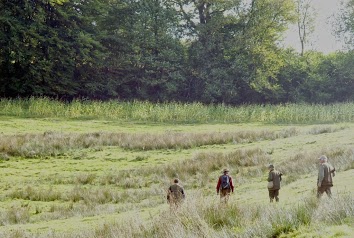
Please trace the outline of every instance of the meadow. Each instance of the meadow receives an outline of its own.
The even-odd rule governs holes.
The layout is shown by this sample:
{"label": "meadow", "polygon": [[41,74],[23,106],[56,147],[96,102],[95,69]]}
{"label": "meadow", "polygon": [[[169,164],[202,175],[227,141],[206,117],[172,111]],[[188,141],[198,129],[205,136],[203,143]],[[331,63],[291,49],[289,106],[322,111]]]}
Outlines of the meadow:
{"label": "meadow", "polygon": [[[0,99],[0,237],[59,237],[239,237],[354,237],[354,103],[322,105],[295,104],[275,105],[246,105],[235,107],[224,105],[211,105],[174,103],[73,101],[66,103],[45,98]],[[318,200],[316,196],[316,188],[318,157],[325,153],[337,171],[334,181],[333,198],[329,199],[325,196]],[[270,204],[266,187],[267,166],[271,162],[284,174],[279,203]],[[218,177],[224,168],[229,168],[236,186],[227,206],[221,205],[215,189]],[[172,211],[166,202],[166,190],[175,177],[179,178],[186,191],[186,199],[180,208]]]}

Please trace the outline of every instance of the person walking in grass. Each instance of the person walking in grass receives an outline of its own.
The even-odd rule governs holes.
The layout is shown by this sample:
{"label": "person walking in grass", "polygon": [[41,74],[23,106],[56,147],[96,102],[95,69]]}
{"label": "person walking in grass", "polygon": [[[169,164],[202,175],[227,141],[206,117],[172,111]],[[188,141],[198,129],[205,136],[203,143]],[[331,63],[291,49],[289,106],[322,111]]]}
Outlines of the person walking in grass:
{"label": "person walking in grass", "polygon": [[279,202],[279,197],[280,183],[282,179],[282,177],[281,179],[282,173],[276,170],[275,169],[273,164],[270,164],[268,167],[269,171],[268,178],[268,187],[270,202],[273,202],[274,198],[276,202]]}
{"label": "person walking in grass", "polygon": [[317,190],[317,197],[320,198],[323,194],[325,191],[329,198],[330,197],[332,196],[331,191],[331,187],[333,186],[333,182],[332,177],[336,176],[335,175],[335,168],[328,162],[328,158],[324,155],[322,155],[319,159],[319,167],[317,185],[318,189]]}
{"label": "person walking in grass", "polygon": [[179,183],[179,179],[175,178],[174,181],[174,183],[168,188],[167,199],[167,200],[171,207],[178,207],[180,204],[185,198],[185,194],[184,189]]}
{"label": "person walking in grass", "polygon": [[218,196],[220,193],[220,201],[226,203],[228,202],[230,195],[231,191],[233,194],[234,190],[234,187],[232,178],[229,174],[229,170],[228,169],[224,169],[223,171],[223,175],[220,176],[217,184],[216,189]]}

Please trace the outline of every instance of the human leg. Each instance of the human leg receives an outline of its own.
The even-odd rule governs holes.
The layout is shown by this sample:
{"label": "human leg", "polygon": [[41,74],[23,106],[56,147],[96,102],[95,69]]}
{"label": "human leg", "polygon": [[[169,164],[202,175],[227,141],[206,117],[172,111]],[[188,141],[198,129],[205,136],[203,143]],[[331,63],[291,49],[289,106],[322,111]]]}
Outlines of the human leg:
{"label": "human leg", "polygon": [[274,195],[276,202],[279,202],[279,196],[278,198],[279,194],[279,189],[275,190],[274,191]]}
{"label": "human leg", "polygon": [[330,188],[329,186],[325,188],[325,191],[329,198],[333,197],[332,196],[331,190],[331,186]]}
{"label": "human leg", "polygon": [[326,188],[322,186],[320,187],[318,187],[317,192],[317,198],[320,198],[326,190]]}
{"label": "human leg", "polygon": [[268,189],[269,193],[270,202],[274,202],[273,201],[275,197],[275,190],[269,190]]}
{"label": "human leg", "polygon": [[229,199],[231,190],[229,189],[222,189],[220,192],[220,198],[221,202],[227,203]]}

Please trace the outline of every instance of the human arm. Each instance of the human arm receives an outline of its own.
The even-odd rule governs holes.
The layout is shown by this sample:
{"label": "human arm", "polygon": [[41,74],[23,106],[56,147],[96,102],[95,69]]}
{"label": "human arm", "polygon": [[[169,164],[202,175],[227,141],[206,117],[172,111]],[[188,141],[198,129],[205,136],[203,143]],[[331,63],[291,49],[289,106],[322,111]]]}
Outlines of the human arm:
{"label": "human arm", "polygon": [[269,172],[267,181],[269,181],[267,182],[273,181],[273,176],[272,172]]}
{"label": "human arm", "polygon": [[184,200],[185,197],[185,193],[183,188],[181,186],[181,193]]}
{"label": "human arm", "polygon": [[218,182],[216,187],[217,195],[219,192],[221,184],[221,180],[219,176]]}
{"label": "human arm", "polygon": [[322,182],[324,178],[324,169],[322,165],[319,166],[318,179],[318,185],[317,183],[318,187],[321,187]]}
{"label": "human arm", "polygon": [[233,191],[234,193],[234,188],[233,181],[231,176],[229,176],[229,180],[232,193]]}
{"label": "human arm", "polygon": [[167,191],[167,200],[169,201],[170,200],[171,188],[170,186]]}
{"label": "human arm", "polygon": [[332,165],[330,168],[330,173],[331,171],[333,178],[335,175],[335,169]]}

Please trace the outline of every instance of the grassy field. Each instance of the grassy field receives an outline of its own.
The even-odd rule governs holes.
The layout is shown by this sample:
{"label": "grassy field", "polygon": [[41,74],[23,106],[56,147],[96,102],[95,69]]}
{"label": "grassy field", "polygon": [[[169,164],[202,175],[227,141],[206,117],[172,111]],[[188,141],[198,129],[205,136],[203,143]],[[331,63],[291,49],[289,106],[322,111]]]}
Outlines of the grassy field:
{"label": "grassy field", "polygon": [[[247,106],[236,108],[221,106],[208,107],[201,105],[130,103],[122,104],[112,103],[76,102],[66,104],[46,99],[31,99],[27,101],[17,100],[1,100],[0,107],[0,237],[199,237],[354,237],[354,127],[353,104],[321,105]],[[325,153],[338,171],[334,179],[333,198],[316,200],[317,158]],[[228,206],[221,206],[215,188],[218,177],[224,167],[229,168],[237,186]],[[273,164],[284,173],[279,204],[269,204],[266,177],[268,163]],[[178,210],[171,212],[165,200],[167,188],[175,177],[179,177],[188,197]],[[295,112],[304,112],[297,118]]]}

